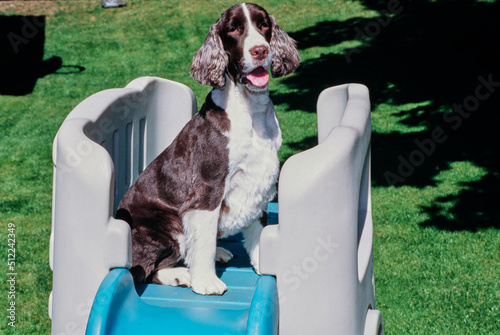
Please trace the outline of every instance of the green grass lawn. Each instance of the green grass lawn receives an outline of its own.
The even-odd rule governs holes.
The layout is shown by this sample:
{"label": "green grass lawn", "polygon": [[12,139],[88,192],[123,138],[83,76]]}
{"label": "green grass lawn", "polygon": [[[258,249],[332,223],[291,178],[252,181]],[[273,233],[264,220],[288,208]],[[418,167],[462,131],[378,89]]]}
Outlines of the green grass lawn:
{"label": "green grass lawn", "polygon": [[[373,113],[372,160],[375,276],[377,308],[382,312],[386,334],[499,334],[500,219],[497,202],[500,187],[498,155],[498,130],[491,116],[500,110],[500,81],[498,40],[500,5],[494,1],[328,1],[296,1],[260,1],[261,3],[297,41],[303,62],[294,75],[272,81],[270,88],[285,141],[280,152],[281,161],[316,144],[315,105],[318,94],[326,87],[349,82],[361,82],[370,88]],[[233,1],[150,1],[130,0],[125,8],[103,10],[99,1],[0,2],[0,15],[46,15],[44,58],[61,57],[63,66],[55,73],[39,78],[32,93],[20,96],[0,95],[0,207],[1,255],[0,334],[49,334],[51,329],[46,307],[52,275],[49,265],[49,242],[51,218],[52,169],[51,154],[53,138],[66,115],[81,101],[96,91],[122,86],[139,76],[159,76],[184,83],[194,91],[200,104],[210,89],[195,82],[188,74],[192,55],[203,42],[210,26]],[[16,328],[9,327],[6,319],[8,304],[7,268],[8,223],[16,224]]]}

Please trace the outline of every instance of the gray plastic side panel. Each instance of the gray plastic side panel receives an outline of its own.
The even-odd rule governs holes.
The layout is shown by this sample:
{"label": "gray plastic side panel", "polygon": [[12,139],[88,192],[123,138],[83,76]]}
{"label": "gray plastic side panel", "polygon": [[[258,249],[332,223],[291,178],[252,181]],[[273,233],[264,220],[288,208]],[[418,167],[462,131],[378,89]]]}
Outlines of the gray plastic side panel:
{"label": "gray plastic side panel", "polygon": [[266,227],[261,236],[261,273],[277,275],[280,306],[280,334],[368,334],[379,329],[366,329],[365,323],[368,310],[375,308],[372,247],[373,235],[370,188],[370,145],[371,129],[369,96],[367,87],[357,84],[349,84],[326,89],[320,96],[318,102],[318,130],[319,146],[293,156],[283,165],[279,181],[279,225]]}
{"label": "gray plastic side panel", "polygon": [[49,302],[49,314],[52,319],[52,334],[84,334],[90,309],[96,292],[102,280],[111,268],[131,266],[131,246],[130,229],[127,223],[113,218],[114,212],[120,199],[140,173],[173,139],[196,111],[196,101],[192,92],[187,86],[164,79],[152,77],[143,77],[132,81],[126,88],[108,90],[97,93],[84,100],[71,112],[63,123],[54,141],[53,152],[54,171],[53,192],[53,218],[50,242],[50,263],[53,270],[53,289]]}

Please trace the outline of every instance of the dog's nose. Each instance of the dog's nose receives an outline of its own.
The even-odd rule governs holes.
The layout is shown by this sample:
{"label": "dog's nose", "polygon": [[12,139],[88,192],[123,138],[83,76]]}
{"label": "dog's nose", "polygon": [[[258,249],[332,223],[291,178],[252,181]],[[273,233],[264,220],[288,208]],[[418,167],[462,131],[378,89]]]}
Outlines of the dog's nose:
{"label": "dog's nose", "polygon": [[269,51],[268,47],[263,45],[258,45],[260,46],[255,46],[250,49],[250,53],[253,59],[257,60],[261,60],[265,59],[268,55]]}

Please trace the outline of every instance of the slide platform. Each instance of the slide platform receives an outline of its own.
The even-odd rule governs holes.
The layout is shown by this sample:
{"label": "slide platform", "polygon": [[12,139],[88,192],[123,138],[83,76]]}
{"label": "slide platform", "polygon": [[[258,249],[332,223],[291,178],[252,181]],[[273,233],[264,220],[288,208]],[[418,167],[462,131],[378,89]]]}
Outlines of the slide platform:
{"label": "slide platform", "polygon": [[[227,290],[222,296],[204,296],[196,294],[189,288],[164,286],[152,284],[134,285],[131,274],[127,269],[117,268],[110,271],[101,284],[94,300],[86,330],[86,335],[143,334],[155,333],[176,334],[232,335],[241,334],[269,335],[278,333],[278,298],[275,276],[258,276],[250,265],[248,256],[242,246],[241,236],[237,235],[220,241],[219,245],[231,251],[234,257],[228,264],[217,266],[217,275],[227,284]],[[270,204],[269,209],[268,222],[272,224],[277,222],[277,204]]]}

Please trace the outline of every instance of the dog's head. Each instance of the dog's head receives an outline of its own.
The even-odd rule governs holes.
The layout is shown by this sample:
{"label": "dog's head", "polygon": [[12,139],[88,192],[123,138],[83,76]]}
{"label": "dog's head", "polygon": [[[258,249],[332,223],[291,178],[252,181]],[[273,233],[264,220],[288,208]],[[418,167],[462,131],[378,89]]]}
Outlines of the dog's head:
{"label": "dog's head", "polygon": [[270,15],[260,6],[253,4],[238,4],[231,7],[224,12],[216,23],[212,25],[204,43],[194,56],[191,68],[191,74],[193,78],[202,84],[220,88],[225,86],[225,74],[235,83],[245,85],[251,90],[255,91],[267,89],[268,73],[270,68],[273,77],[280,77],[291,73],[299,64],[300,58],[293,40],[277,25],[274,17]]}

